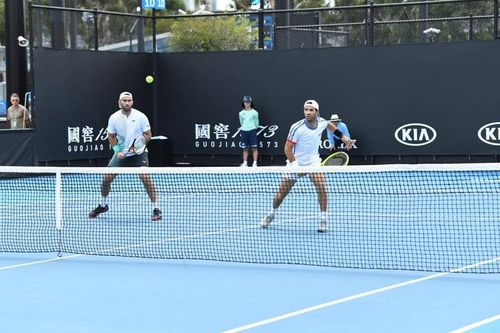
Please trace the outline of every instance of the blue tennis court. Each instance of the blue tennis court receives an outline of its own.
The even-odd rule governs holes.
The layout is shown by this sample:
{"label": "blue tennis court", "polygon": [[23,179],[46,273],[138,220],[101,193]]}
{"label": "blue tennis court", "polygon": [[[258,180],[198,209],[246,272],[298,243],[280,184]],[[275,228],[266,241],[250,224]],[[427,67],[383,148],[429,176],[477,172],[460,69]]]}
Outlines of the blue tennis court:
{"label": "blue tennis court", "polygon": [[[164,214],[162,222],[150,222],[151,206],[137,174],[145,170],[120,170],[109,199],[110,211],[95,219],[88,219],[88,213],[98,201],[102,170],[58,169],[55,175],[46,167],[44,173],[3,177],[1,197],[3,214],[0,218],[0,288],[3,296],[0,305],[0,330],[7,332],[365,332],[479,332],[498,331],[500,326],[500,230],[499,226],[500,172],[497,165],[480,165],[462,169],[430,170],[399,166],[389,170],[376,167],[369,169],[350,167],[337,172],[324,172],[329,191],[329,232],[322,234],[316,232],[319,216],[315,190],[306,176],[301,178],[276,214],[276,220],[266,229],[260,228],[259,221],[268,211],[284,168],[272,168],[243,172],[230,168],[214,170],[150,169]],[[15,213],[7,207],[20,207]]]}
{"label": "blue tennis court", "polygon": [[[4,332],[235,332],[243,331],[276,332],[448,332],[500,314],[500,280],[497,274],[452,274],[431,278],[436,274],[417,272],[340,269],[290,265],[264,265],[193,261],[181,261],[69,255],[53,261],[31,264],[38,261],[57,258],[54,254],[36,255],[3,254],[0,260],[0,287],[2,298],[0,305],[0,329]],[[498,332],[500,324],[499,320],[473,330],[473,332]],[[430,280],[416,281],[430,276]]]}

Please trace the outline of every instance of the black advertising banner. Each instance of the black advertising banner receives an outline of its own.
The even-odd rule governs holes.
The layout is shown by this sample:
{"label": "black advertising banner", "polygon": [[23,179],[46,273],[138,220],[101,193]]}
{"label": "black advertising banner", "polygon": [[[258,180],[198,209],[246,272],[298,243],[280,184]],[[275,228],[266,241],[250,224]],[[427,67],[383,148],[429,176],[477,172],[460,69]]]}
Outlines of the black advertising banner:
{"label": "black advertising banner", "polygon": [[[497,80],[500,74],[497,60],[500,53],[500,40],[493,41],[397,46],[259,51],[152,54],[35,49],[35,92],[36,96],[35,131],[35,159],[39,161],[95,158],[110,156],[105,129],[110,114],[116,110],[119,92],[126,90],[134,94],[135,107],[147,114],[154,130],[153,135],[168,135],[172,155],[239,155],[239,114],[243,95],[252,96],[260,118],[258,137],[260,154],[283,156],[283,147],[291,124],[303,118],[303,102],[309,98],[319,101],[321,116],[328,119],[333,114],[339,114],[347,124],[352,136],[359,140],[353,155],[496,155],[500,144],[500,97]],[[154,71],[154,84],[146,84],[145,77]],[[323,140],[324,153],[329,145],[325,134]]]}
{"label": "black advertising banner", "polygon": [[[238,146],[239,128],[238,117],[242,96],[251,95],[260,114],[259,144],[262,154],[283,155],[283,147],[290,125],[303,117],[302,108],[304,101],[311,98],[319,102],[321,115],[326,118],[337,113],[345,120],[353,137],[358,139],[358,148],[352,153],[362,155],[449,155],[496,154],[500,143],[500,97],[497,80],[500,70],[497,62],[500,51],[500,41],[445,44],[375,47],[284,50],[269,52],[239,52],[168,54],[159,54],[160,84],[159,104],[166,111],[160,115],[161,124],[171,139],[173,154],[237,154],[241,151]],[[183,121],[172,121],[172,114],[179,114]]]}
{"label": "black advertising banner", "polygon": [[19,130],[0,130],[0,150],[3,154],[0,154],[0,165],[5,166],[29,166],[33,165],[33,136],[34,131],[30,129],[23,129]]}
{"label": "black advertising banner", "polygon": [[145,77],[152,72],[152,54],[130,54],[110,52],[75,51],[44,49],[35,49],[35,84],[36,106],[34,115],[35,119],[35,160],[40,161],[88,159],[106,157],[111,155],[107,137],[106,129],[109,116],[119,108],[117,103],[120,92],[129,91],[134,95],[134,107],[147,114],[151,121],[153,109],[153,88],[145,82]]}

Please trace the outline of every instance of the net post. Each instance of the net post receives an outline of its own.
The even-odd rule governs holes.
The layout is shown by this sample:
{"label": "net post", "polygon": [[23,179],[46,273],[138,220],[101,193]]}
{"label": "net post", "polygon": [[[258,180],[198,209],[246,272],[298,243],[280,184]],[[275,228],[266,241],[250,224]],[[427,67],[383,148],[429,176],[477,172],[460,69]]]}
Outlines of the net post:
{"label": "net post", "polygon": [[55,212],[56,228],[58,235],[58,244],[59,246],[58,251],[58,256],[61,257],[62,253],[62,239],[61,235],[63,226],[62,213],[62,201],[61,192],[62,182],[61,171],[59,168],[56,172],[55,191]]}

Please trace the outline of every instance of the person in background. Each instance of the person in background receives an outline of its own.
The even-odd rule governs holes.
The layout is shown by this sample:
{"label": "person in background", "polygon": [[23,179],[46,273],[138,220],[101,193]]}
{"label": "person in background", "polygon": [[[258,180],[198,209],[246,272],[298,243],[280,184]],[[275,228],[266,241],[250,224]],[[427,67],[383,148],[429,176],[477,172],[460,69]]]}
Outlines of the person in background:
{"label": "person in background", "polygon": [[10,129],[23,129],[31,127],[31,114],[27,108],[20,104],[20,98],[18,93],[12,93],[10,97],[10,101],[12,105],[8,108],[7,113],[7,119],[10,123]]}
{"label": "person in background", "polygon": [[[328,130],[327,133],[328,139],[330,143],[330,151],[333,152],[337,150],[345,150],[344,148],[344,144],[341,139],[330,130]],[[337,114],[332,114],[330,120],[341,133],[348,138],[350,138],[350,134],[347,126]]]}
{"label": "person in background", "polygon": [[[147,142],[151,139],[151,133],[150,124],[147,116],[138,110],[132,108],[133,102],[132,94],[129,92],[122,92],[119,97],[118,103],[121,108],[110,116],[107,129],[108,135],[108,140],[116,156],[112,158],[108,166],[113,167],[149,167],[148,154],[146,147]],[[95,218],[108,211],[108,207],[107,198],[111,189],[111,184],[118,174],[104,174],[101,185],[101,201],[99,205],[89,213],[89,218]],[[145,173],[139,176],[150,199],[153,208],[152,221],[159,221],[162,217],[162,213],[157,204],[157,194],[153,183],[149,174]],[[137,139],[143,141],[139,149],[137,143]]]}
{"label": "person in background", "polygon": [[248,165],[248,159],[249,149],[252,148],[253,161],[252,166],[257,168],[258,151],[257,134],[257,130],[259,126],[259,116],[258,112],[254,109],[254,105],[251,96],[244,96],[242,103],[242,109],[239,113],[240,129],[241,129],[240,138],[240,145],[243,149],[243,162],[240,166],[245,167]]}
{"label": "person in background", "polygon": [[321,162],[319,151],[322,133],[326,129],[330,130],[339,137],[345,145],[345,149],[349,150],[352,145],[352,141],[341,133],[336,127],[333,122],[328,121],[319,116],[319,104],[314,100],[307,100],[304,104],[304,119],[295,122],[291,127],[285,145],[284,152],[287,158],[287,166],[294,172],[284,174],[281,179],[279,188],[273,199],[271,209],[268,214],[263,217],[260,223],[261,228],[267,228],[274,219],[277,210],[296,182],[299,178],[307,175],[310,179],[315,187],[320,208],[320,223],[317,230],[319,232],[326,232],[328,227],[327,224],[327,193],[325,177],[323,173],[306,173],[300,172],[300,167],[313,166],[320,166]]}

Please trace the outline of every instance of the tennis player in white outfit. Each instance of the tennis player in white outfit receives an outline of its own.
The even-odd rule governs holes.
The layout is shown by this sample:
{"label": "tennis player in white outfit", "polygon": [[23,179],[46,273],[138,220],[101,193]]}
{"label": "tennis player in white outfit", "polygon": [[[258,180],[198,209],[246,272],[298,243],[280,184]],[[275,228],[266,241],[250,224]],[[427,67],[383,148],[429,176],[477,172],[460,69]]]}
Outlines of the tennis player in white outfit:
{"label": "tennis player in white outfit", "polygon": [[[149,166],[148,153],[146,145],[151,138],[151,130],[149,121],[146,115],[139,111],[133,108],[133,98],[131,92],[121,92],[118,102],[120,109],[110,116],[107,129],[109,143],[115,153],[108,166],[113,167],[145,167]],[[99,205],[89,213],[89,218],[95,218],[108,211],[108,207],[107,198],[111,189],[111,184],[118,174],[104,174],[101,186],[101,201]],[[149,174],[144,173],[139,176],[150,199],[153,207],[152,221],[159,221],[162,217],[162,213],[157,204],[157,196],[154,184]]]}
{"label": "tennis player in white outfit", "polygon": [[[319,151],[320,144],[323,131],[327,128],[339,136],[344,143],[347,150],[351,148],[352,144],[351,140],[343,135],[332,122],[327,121],[319,116],[319,104],[314,100],[307,100],[304,104],[304,114],[305,118],[293,124],[290,129],[285,146],[284,151],[287,158],[287,166],[293,168],[299,168],[305,166],[320,166],[321,162]],[[271,211],[261,220],[260,227],[267,228],[274,219],[276,211],[290,191],[299,177],[307,174],[288,173],[282,176],[278,191],[274,197]],[[321,214],[318,232],[326,232],[328,227],[327,224],[327,194],[324,176],[321,172],[308,174],[317,191]]]}

